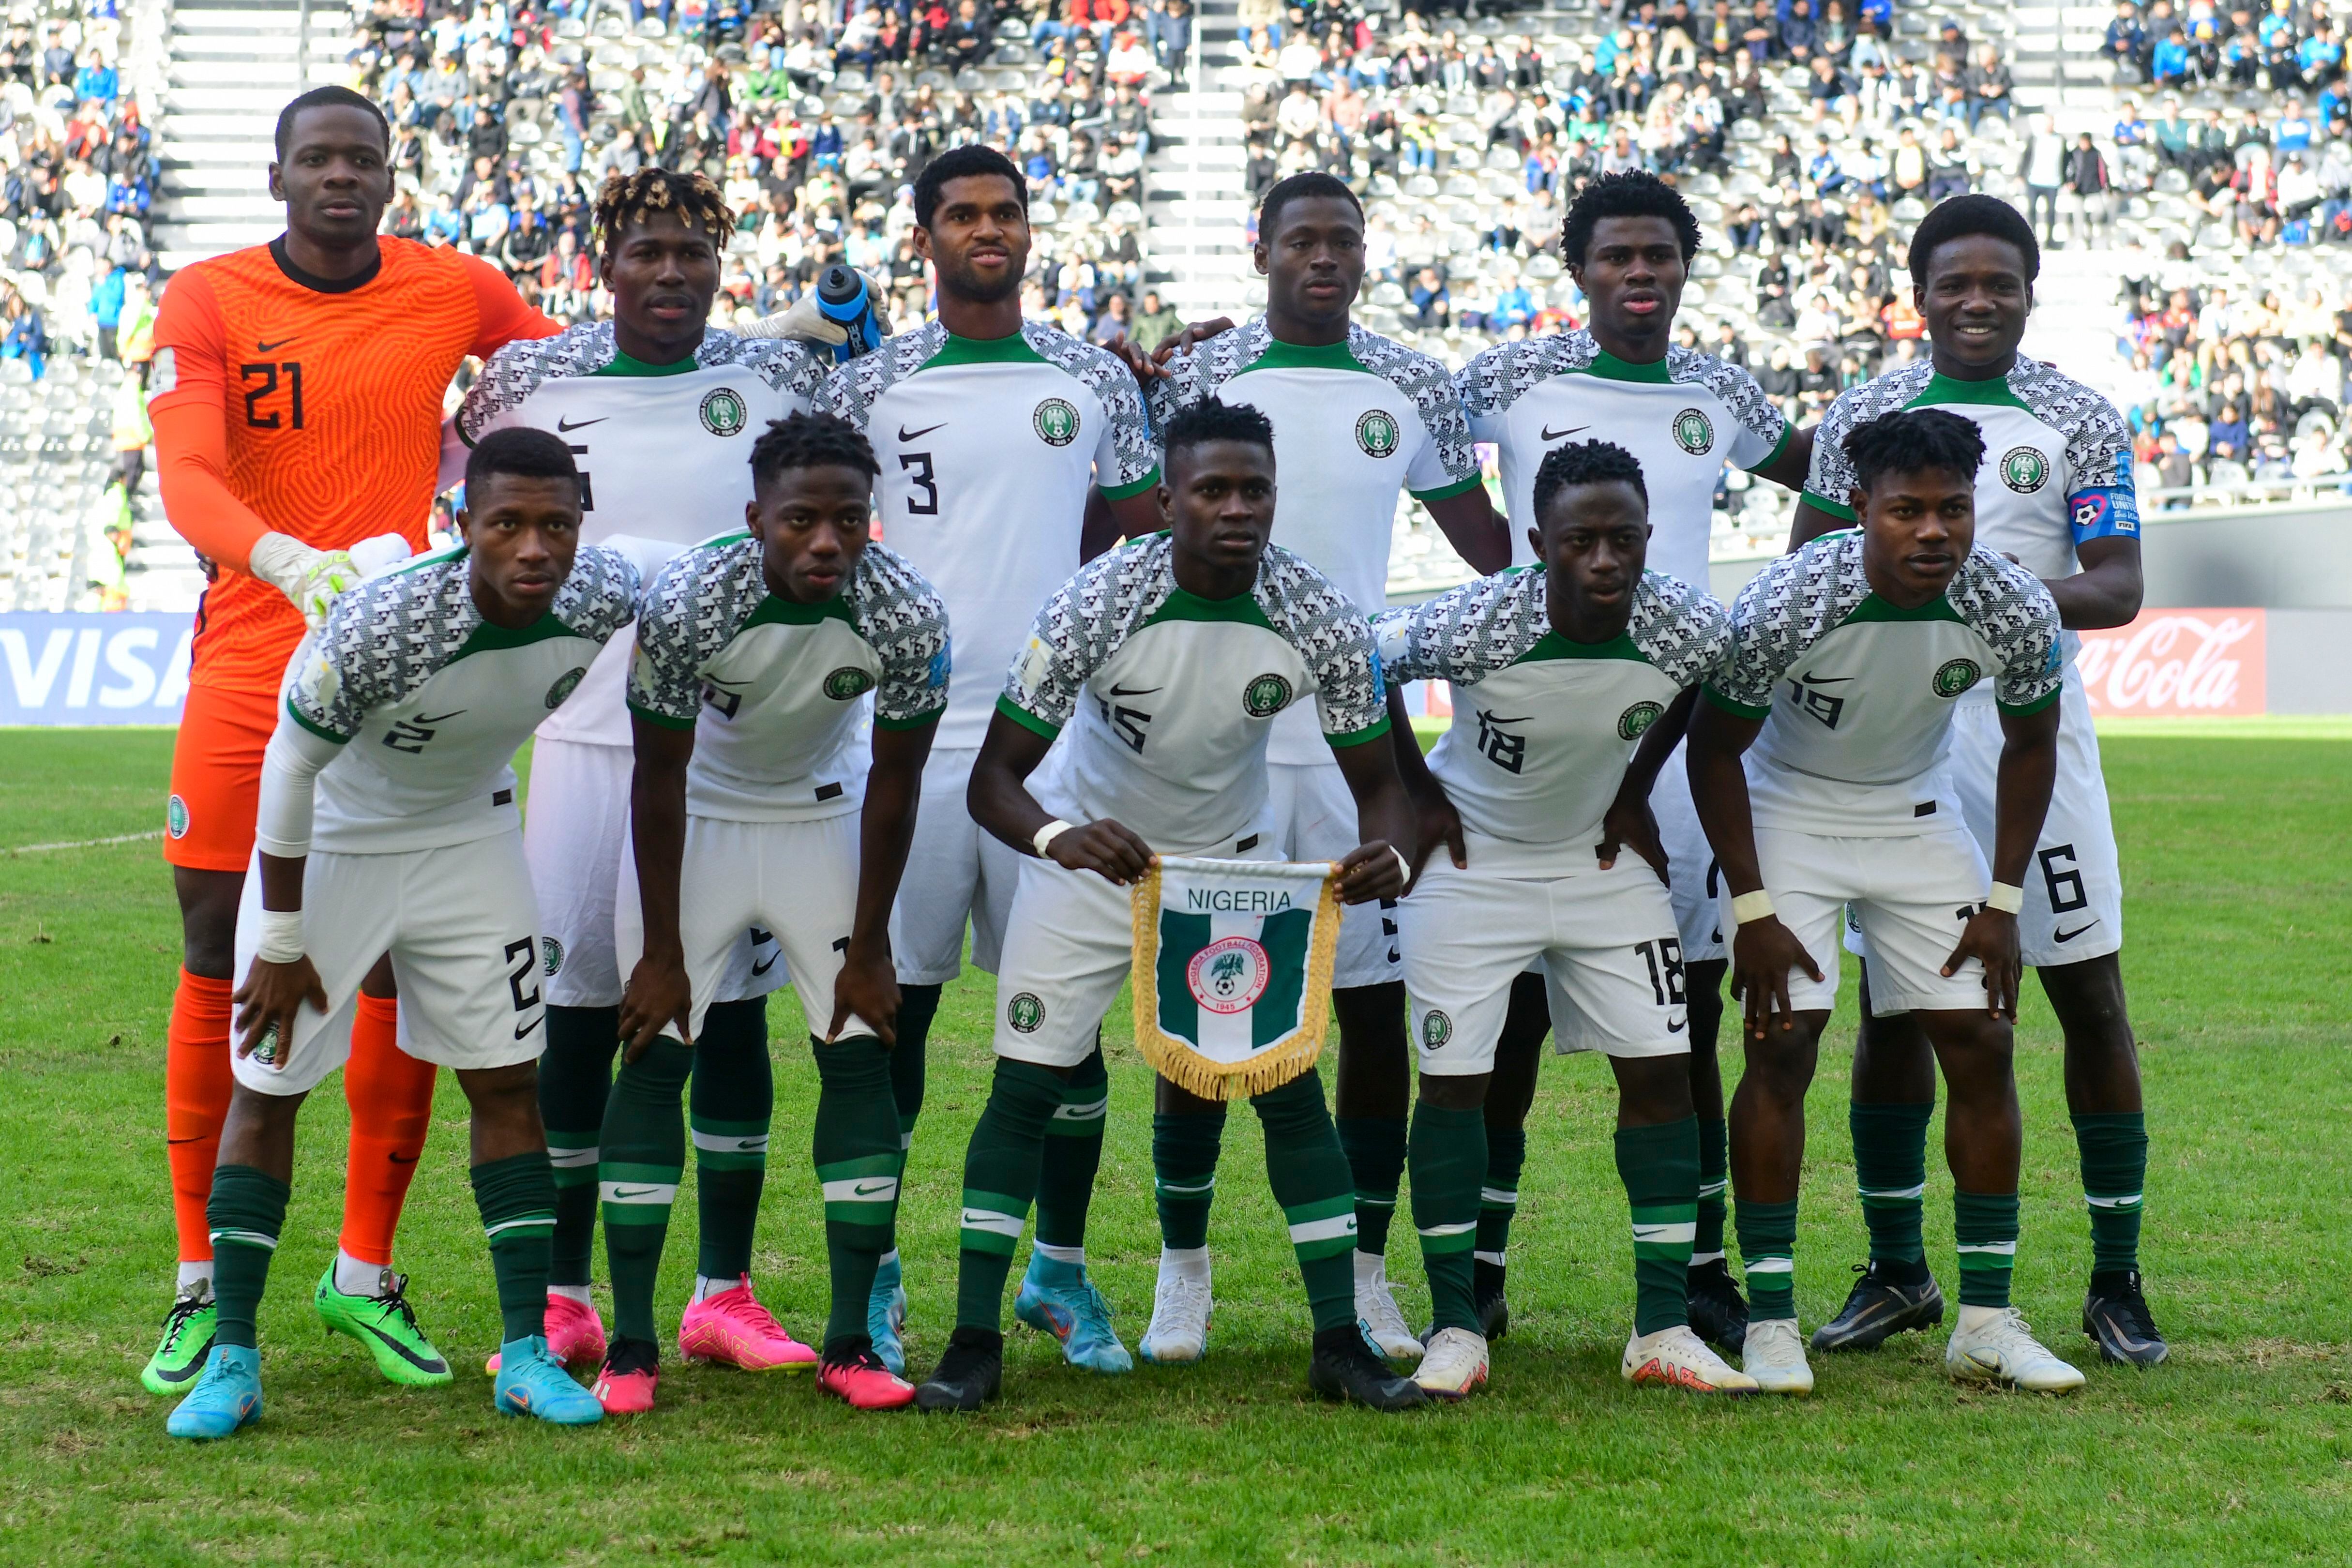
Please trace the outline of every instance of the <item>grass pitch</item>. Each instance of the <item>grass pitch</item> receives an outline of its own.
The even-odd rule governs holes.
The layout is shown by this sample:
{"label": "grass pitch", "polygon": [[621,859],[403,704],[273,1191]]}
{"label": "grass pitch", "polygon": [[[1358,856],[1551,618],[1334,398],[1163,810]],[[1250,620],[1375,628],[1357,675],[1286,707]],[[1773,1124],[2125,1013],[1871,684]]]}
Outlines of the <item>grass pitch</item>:
{"label": "grass pitch", "polygon": [[[798,1383],[669,1363],[657,1413],[583,1434],[498,1418],[479,1363],[499,1335],[491,1282],[464,1174],[463,1102],[447,1079],[401,1241],[421,1319],[458,1370],[454,1388],[396,1392],[349,1342],[323,1340],[306,1302],[337,1229],[344,1106],[331,1083],[306,1111],[292,1209],[261,1321],[268,1411],[259,1427],[218,1446],[174,1444],[135,1377],[168,1300],[173,1250],[162,1133],[163,1040],[178,943],[167,876],[152,840],[0,858],[0,1438],[15,1457],[0,1484],[0,1561],[1053,1563],[1112,1559],[1233,1563],[2343,1563],[2352,1531],[2352,1364],[2343,1325],[2352,1073],[2340,983],[2352,858],[2351,735],[2320,725],[2307,738],[2117,735],[2105,750],[2132,901],[2126,964],[2147,1073],[2153,1147],[2144,1260],[2174,1360],[2148,1374],[2100,1367],[2074,1323],[2088,1253],[2054,1028],[2030,986],[2019,1059],[2028,1131],[2018,1300],[2049,1342],[2090,1369],[2090,1387],[2066,1401],[1956,1390],[1940,1373],[1940,1338],[1821,1363],[1813,1400],[1706,1402],[1625,1387],[1615,1372],[1633,1303],[1623,1202],[1611,1163],[1606,1069],[1590,1057],[1547,1063],[1513,1247],[1511,1335],[1496,1347],[1492,1390],[1460,1407],[1395,1419],[1321,1406],[1305,1394],[1306,1311],[1247,1111],[1233,1117],[1213,1231],[1220,1304],[1207,1364],[1105,1381],[1069,1371],[1036,1335],[1014,1333],[1004,1402],[975,1418],[856,1416]],[[950,991],[902,1213],[913,1362],[927,1372],[950,1323],[961,1153],[987,1083],[987,980]],[[0,733],[0,849],[152,831],[165,785],[168,731]],[[757,1269],[764,1299],[803,1336],[818,1331],[825,1299],[820,1209],[803,1152],[815,1089],[789,993],[772,1007],[779,1115]],[[1130,1343],[1148,1317],[1157,1240],[1149,1189],[1149,1075],[1113,1014],[1111,1129],[1089,1245]],[[1816,1093],[1796,1285],[1807,1329],[1835,1309],[1864,1245],[1843,1121],[1843,1060],[1827,1053]],[[692,1204],[682,1194],[661,1304],[673,1326],[692,1269]],[[1949,1181],[1930,1163],[1929,1258],[1950,1285]],[[1400,1224],[1390,1259],[1414,1316],[1424,1307],[1409,1226]]]}

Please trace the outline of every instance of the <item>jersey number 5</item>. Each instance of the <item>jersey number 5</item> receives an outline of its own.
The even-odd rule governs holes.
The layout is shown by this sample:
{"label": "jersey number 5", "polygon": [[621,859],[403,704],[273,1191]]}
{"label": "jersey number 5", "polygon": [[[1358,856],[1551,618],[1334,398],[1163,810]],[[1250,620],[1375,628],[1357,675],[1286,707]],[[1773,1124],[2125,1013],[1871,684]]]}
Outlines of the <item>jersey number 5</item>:
{"label": "jersey number 5", "polygon": [[[247,385],[243,395],[248,427],[261,429],[302,428],[304,425],[302,367],[300,362],[266,363],[240,363],[238,374]],[[283,411],[274,408],[264,414],[261,405],[279,393],[282,384],[288,392],[287,406]]]}

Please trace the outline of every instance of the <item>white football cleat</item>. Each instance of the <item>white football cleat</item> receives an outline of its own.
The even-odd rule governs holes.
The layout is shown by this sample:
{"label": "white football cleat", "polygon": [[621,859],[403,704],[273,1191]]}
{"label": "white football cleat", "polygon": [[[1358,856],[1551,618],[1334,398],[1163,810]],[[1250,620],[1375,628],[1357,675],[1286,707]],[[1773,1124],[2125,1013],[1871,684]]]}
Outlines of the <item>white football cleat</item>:
{"label": "white football cleat", "polygon": [[1373,1349],[1391,1362],[1407,1362],[1420,1360],[1425,1352],[1422,1341],[1412,1333],[1395,1300],[1385,1273],[1385,1258],[1358,1251],[1353,1254],[1355,1272],[1354,1295],[1360,1328]]}
{"label": "white football cleat", "polygon": [[1448,1400],[1463,1399],[1487,1381],[1488,1348],[1485,1338],[1473,1330],[1451,1327],[1434,1331],[1413,1380],[1424,1392],[1433,1397]]}
{"label": "white football cleat", "polygon": [[1945,1359],[1948,1373],[1962,1382],[1999,1382],[2032,1392],[2059,1394],[2081,1388],[2087,1382],[2084,1373],[2040,1343],[2016,1308],[2005,1308],[1970,1327],[1971,1308],[1961,1308],[1961,1323],[1948,1340]]}
{"label": "white football cleat", "polygon": [[1621,1374],[1633,1384],[1672,1386],[1697,1393],[1747,1394],[1759,1391],[1758,1380],[1729,1366],[1696,1335],[1687,1325],[1676,1325],[1645,1336],[1636,1332],[1628,1342],[1621,1363]]}
{"label": "white football cleat", "polygon": [[1813,1374],[1806,1360],[1804,1342],[1793,1319],[1750,1321],[1742,1350],[1744,1372],[1760,1393],[1808,1395],[1814,1388]]}
{"label": "white football cleat", "polygon": [[1213,1305],[1211,1287],[1207,1278],[1169,1268],[1163,1263],[1158,1277],[1153,1310],[1149,1326],[1139,1345],[1139,1353],[1146,1363],[1160,1365],[1192,1363],[1203,1359]]}

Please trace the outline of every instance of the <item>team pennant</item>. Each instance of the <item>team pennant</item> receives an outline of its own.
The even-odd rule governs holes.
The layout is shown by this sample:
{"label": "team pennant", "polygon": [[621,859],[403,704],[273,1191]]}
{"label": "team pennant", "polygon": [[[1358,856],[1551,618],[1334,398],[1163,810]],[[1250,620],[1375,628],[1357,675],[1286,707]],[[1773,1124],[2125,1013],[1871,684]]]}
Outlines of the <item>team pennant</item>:
{"label": "team pennant", "polygon": [[1245,1098],[1280,1087],[1315,1065],[1325,1037],[1339,922],[1335,864],[1160,857],[1132,892],[1135,1026],[1139,1048],[1160,1074],[1199,1097],[1221,1100]]}

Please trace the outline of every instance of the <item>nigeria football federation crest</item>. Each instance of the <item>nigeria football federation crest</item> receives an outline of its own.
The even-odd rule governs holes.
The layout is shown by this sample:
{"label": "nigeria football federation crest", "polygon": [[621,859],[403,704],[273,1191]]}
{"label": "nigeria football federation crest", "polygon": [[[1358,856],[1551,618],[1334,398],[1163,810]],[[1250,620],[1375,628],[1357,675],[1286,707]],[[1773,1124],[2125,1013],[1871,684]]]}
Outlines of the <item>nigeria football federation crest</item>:
{"label": "nigeria football federation crest", "polygon": [[1262,1093],[1288,1082],[1314,1066],[1324,1039],[1339,920],[1334,865],[1160,857],[1131,893],[1134,1016],[1139,1050],[1159,1073],[1195,1095],[1222,1101]]}
{"label": "nigeria football federation crest", "polygon": [[826,697],[838,701],[848,701],[871,689],[875,683],[868,672],[857,667],[840,667],[830,672],[823,680],[823,689]]}
{"label": "nigeria football federation crest", "polygon": [[551,936],[541,938],[543,972],[548,976],[552,977],[561,971],[566,952],[558,940]]}
{"label": "nigeria football federation crest", "polygon": [[545,706],[550,711],[559,707],[577,688],[586,673],[586,667],[576,667],[560,677],[551,686],[545,696]]}
{"label": "nigeria football federation crest", "polygon": [[1011,998],[1007,1004],[1007,1021],[1013,1029],[1023,1034],[1034,1033],[1042,1024],[1045,1011],[1042,1000],[1033,993],[1022,992]]}
{"label": "nigeria football federation crest", "polygon": [[1422,1031],[1422,1038],[1424,1048],[1432,1050],[1442,1048],[1451,1038],[1453,1025],[1449,1015],[1442,1009],[1433,1009],[1424,1015]]}
{"label": "nigeria football federation crest", "polygon": [[1972,659],[1960,658],[1948,660],[1938,668],[1932,678],[1932,686],[1937,695],[1947,699],[1955,698],[1970,689],[1981,679],[1981,668]]}
{"label": "nigeria football federation crest", "polygon": [[748,424],[750,412],[743,397],[732,389],[722,387],[710,392],[702,400],[699,406],[700,421],[707,431],[715,436],[730,437],[740,433]]}
{"label": "nigeria football federation crest", "polygon": [[1068,447],[1077,436],[1080,426],[1080,416],[1074,405],[1059,396],[1045,398],[1038,404],[1033,413],[1033,424],[1037,435],[1048,445],[1056,448]]}
{"label": "nigeria football federation crest", "polygon": [[1244,695],[1244,710],[1252,718],[1268,718],[1281,711],[1291,700],[1293,689],[1289,681],[1280,674],[1265,673],[1253,679],[1245,689]]}
{"label": "nigeria football federation crest", "polygon": [[184,837],[189,830],[190,823],[189,811],[182,796],[175,793],[170,795],[167,804],[167,830],[171,837],[175,840]]}
{"label": "nigeria football federation crest", "polygon": [[1703,456],[1710,450],[1715,439],[1715,429],[1707,415],[1698,407],[1686,407],[1675,416],[1672,426],[1672,434],[1678,447],[1686,453],[1695,456]]}
{"label": "nigeria football federation crest", "polygon": [[1213,942],[1193,955],[1186,969],[1187,987],[1198,1006],[1219,1016],[1239,1013],[1250,1008],[1266,991],[1272,968],[1266,949],[1252,937],[1235,935]]}
{"label": "nigeria football federation crest", "polygon": [[1356,424],[1355,432],[1358,446],[1367,456],[1383,459],[1396,452],[1401,442],[1401,433],[1397,420],[1384,409],[1371,409],[1361,415]]}
{"label": "nigeria football federation crest", "polygon": [[1622,739],[1629,742],[1636,740],[1649,729],[1664,712],[1662,705],[1654,701],[1645,700],[1632,705],[1622,713],[1617,723],[1617,731]]}
{"label": "nigeria football federation crest", "polygon": [[2030,446],[2019,446],[2003,454],[1999,463],[1999,471],[2003,483],[2015,493],[2031,494],[2041,489],[2049,477],[2050,468],[2048,459],[2039,448]]}

